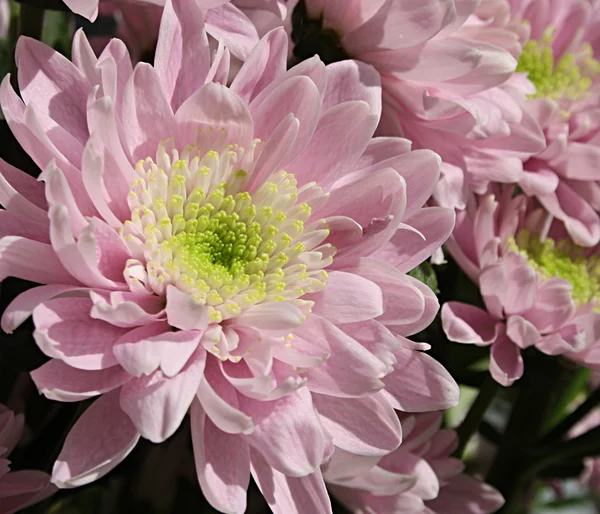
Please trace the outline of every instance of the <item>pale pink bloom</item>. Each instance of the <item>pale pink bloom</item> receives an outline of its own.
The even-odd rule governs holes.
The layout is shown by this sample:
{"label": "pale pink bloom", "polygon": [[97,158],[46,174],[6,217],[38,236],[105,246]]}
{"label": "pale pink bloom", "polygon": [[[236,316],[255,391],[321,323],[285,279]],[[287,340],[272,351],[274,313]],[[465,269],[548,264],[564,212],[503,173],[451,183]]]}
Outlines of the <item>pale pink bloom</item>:
{"label": "pale pink bloom", "polygon": [[[594,259],[590,260],[589,276],[577,276],[586,265],[586,256],[583,249],[574,247],[562,229],[549,232],[550,216],[543,208],[535,208],[534,201],[523,195],[512,197],[515,188],[507,187],[496,195],[473,196],[464,211],[458,212],[456,227],[446,247],[460,266],[479,287],[486,309],[457,302],[447,302],[442,309],[442,320],[444,331],[450,340],[490,347],[490,371],[495,380],[508,387],[523,374],[522,349],[532,346],[549,355],[578,352],[592,345],[596,339],[595,325],[600,322],[594,288],[598,282]],[[560,258],[565,262],[582,263],[581,268],[568,268],[561,278],[549,256]],[[590,290],[585,289],[586,279],[590,284]]]}
{"label": "pale pink bloom", "polygon": [[[286,71],[287,35],[280,29],[267,33],[227,89],[229,51],[221,45],[211,57],[201,12],[193,1],[167,2],[161,24],[154,67],[142,62],[133,69],[123,42],[114,39],[96,60],[82,31],[75,34],[72,62],[37,41],[21,38],[17,50],[21,101],[5,78],[0,89],[0,100],[6,119],[20,143],[43,171],[39,182],[1,161],[0,203],[8,209],[1,212],[0,277],[14,276],[44,284],[17,297],[3,314],[2,328],[9,333],[32,314],[37,344],[52,360],[31,374],[38,387],[49,399],[77,401],[101,395],[74,425],[54,468],[53,482],[63,488],[87,484],[111,470],[134,448],[140,436],[159,443],[172,435],[190,409],[197,472],[204,494],[219,511],[243,512],[251,472],[275,512],[322,512],[330,508],[319,468],[336,446],[360,455],[384,455],[400,444],[400,426],[394,410],[424,411],[444,409],[458,401],[458,387],[441,365],[421,351],[429,347],[406,339],[429,325],[439,307],[434,292],[405,273],[430,256],[451,233],[455,214],[446,208],[423,208],[439,176],[439,158],[431,151],[411,151],[408,140],[372,137],[381,113],[379,76],[373,69],[355,60],[326,66],[316,57]],[[382,261],[377,252],[388,243],[400,247],[393,266]]]}
{"label": "pale pink bloom", "polygon": [[383,458],[358,457],[336,449],[332,458],[324,467],[324,476],[332,493],[355,514],[489,514],[497,511],[505,503],[500,493],[490,486],[464,473],[464,464],[458,459],[451,456],[457,446],[457,435],[453,430],[441,429],[443,413],[402,414],[403,441],[400,447]]}
{"label": "pale pink bloom", "polygon": [[50,482],[50,476],[42,471],[28,470],[10,471],[10,462],[7,458],[21,438],[24,422],[23,414],[16,415],[4,405],[0,404],[0,514],[11,514],[17,512],[26,507],[44,500],[55,492],[55,488]]}
{"label": "pale pink bloom", "polygon": [[[600,185],[598,174],[600,162],[600,63],[596,59],[600,58],[600,4],[586,0],[545,2],[529,0],[510,0],[511,11],[505,28],[519,27],[519,35],[524,45],[519,68],[528,74],[537,88],[534,95],[524,88],[520,89],[531,97],[525,105],[527,113],[543,129],[547,148],[524,163],[524,169],[518,181],[523,191],[537,198],[550,213],[562,222],[575,242],[583,246],[592,246],[600,242]],[[540,74],[542,50],[551,53],[544,56],[555,69],[551,76],[546,72]],[[556,72],[561,67],[567,71]]]}
{"label": "pale pink bloom", "polygon": [[[524,110],[528,94],[534,93],[535,89],[523,73],[515,74],[516,59],[521,51],[519,35],[523,32],[522,28],[509,23],[508,15],[510,10],[507,0],[489,0],[481,3],[465,1],[455,3],[460,16],[451,35],[440,40],[439,45],[446,53],[449,39],[465,52],[470,51],[476,58],[477,66],[465,69],[468,59],[459,64],[448,60],[441,68],[454,75],[443,81],[444,74],[433,73],[432,78],[414,83],[384,73],[382,76],[384,107],[379,133],[406,137],[412,140],[418,148],[428,148],[438,152],[444,161],[441,179],[435,193],[435,199],[441,205],[464,210],[468,191],[483,194],[490,182],[513,183],[522,179],[524,159],[545,149],[543,133],[534,118]],[[466,76],[455,77],[463,69]]]}

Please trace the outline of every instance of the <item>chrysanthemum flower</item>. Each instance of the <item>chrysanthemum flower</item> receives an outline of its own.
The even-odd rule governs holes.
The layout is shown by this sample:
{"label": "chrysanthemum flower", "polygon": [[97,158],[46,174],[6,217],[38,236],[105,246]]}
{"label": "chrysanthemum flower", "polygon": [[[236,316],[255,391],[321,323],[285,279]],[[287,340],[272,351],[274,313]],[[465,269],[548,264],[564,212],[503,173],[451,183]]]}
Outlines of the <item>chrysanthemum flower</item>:
{"label": "chrysanthemum flower", "polygon": [[504,501],[500,493],[490,486],[463,473],[464,465],[460,460],[451,456],[457,445],[457,434],[452,430],[440,428],[443,417],[441,413],[407,414],[401,416],[404,437],[402,445],[395,451],[379,460],[366,457],[353,456],[337,450],[324,469],[324,475],[333,494],[354,513],[406,512],[428,514],[489,514],[497,511]]}
{"label": "chrysanthemum flower", "polygon": [[[536,90],[523,74],[514,73],[521,47],[519,37],[524,29],[509,23],[509,7],[506,0],[492,0],[484,2],[456,2],[456,8],[459,15],[452,34],[438,41],[440,48],[445,48],[447,38],[465,51],[469,49],[478,66],[464,68],[470,63],[467,58],[459,65],[447,62],[448,73],[455,74],[442,81],[436,73],[424,83],[419,82],[415,85],[387,74],[382,75],[384,98],[384,114],[379,130],[380,134],[401,135],[410,139],[420,148],[430,148],[437,152],[444,161],[442,176],[435,193],[437,204],[464,210],[468,191],[484,194],[489,182],[516,183],[523,177],[523,160],[545,149],[544,136],[534,117],[524,110],[528,94]],[[464,76],[455,76],[463,71]]]}
{"label": "chrysanthemum flower", "polygon": [[34,470],[28,470],[10,471],[10,462],[7,458],[20,440],[24,423],[24,418],[22,414],[16,415],[4,405],[0,404],[0,514],[12,514],[41,501],[53,494],[56,489],[50,482],[50,476],[46,473]]}
{"label": "chrysanthemum flower", "polygon": [[[591,247],[600,241],[600,219],[597,213],[600,208],[600,187],[597,174],[600,163],[600,94],[600,48],[599,44],[600,4],[584,0],[564,2],[540,2],[528,0],[512,0],[510,4],[510,15],[499,22],[505,30],[515,30],[523,43],[514,79],[507,83],[512,85],[514,94],[526,95],[528,99],[525,105],[527,116],[543,129],[548,148],[524,162],[522,172],[513,178],[528,195],[535,196],[552,215],[563,222],[570,235],[577,244]],[[510,167],[519,168],[520,163],[514,159],[516,146],[494,147],[502,164],[496,164],[497,169]],[[478,169],[467,162],[470,174]],[[527,75],[529,83],[517,78],[522,75]]]}
{"label": "chrysanthemum flower", "polygon": [[[243,512],[251,473],[275,512],[327,512],[328,501],[319,467],[337,447],[361,455],[384,455],[400,444],[400,425],[393,409],[420,411],[443,409],[457,402],[458,388],[444,368],[420,350],[428,347],[405,338],[429,325],[439,307],[433,292],[405,273],[432,254],[453,229],[454,212],[440,208],[422,208],[439,178],[439,158],[430,151],[411,151],[408,140],[372,137],[381,112],[379,77],[371,67],[352,61],[326,66],[316,57],[286,72],[287,36],[278,29],[263,39],[227,89],[228,51],[221,46],[211,60],[201,14],[194,2],[166,2],[154,67],[141,62],[133,70],[123,43],[114,39],[97,60],[81,31],[74,37],[73,63],[39,42],[22,38],[17,47],[21,101],[5,78],[0,89],[0,100],[6,119],[18,140],[43,171],[40,183],[1,161],[2,238],[0,242],[0,278],[14,276],[44,284],[19,295],[3,314],[2,328],[9,333],[32,314],[37,344],[52,360],[32,373],[36,384],[48,398],[71,402],[101,395],[73,426],[54,468],[53,481],[62,488],[86,484],[108,472],[131,451],[140,436],[158,443],[173,434],[190,408],[198,479],[208,500],[220,511]],[[379,260],[376,252],[398,236],[407,242],[394,267]]]}
{"label": "chrysanthemum flower", "polygon": [[456,227],[447,247],[460,266],[478,285],[487,310],[458,302],[447,302],[442,309],[442,323],[447,336],[453,341],[491,347],[490,358],[490,371],[495,380],[508,387],[523,374],[522,349],[532,346],[550,355],[578,352],[594,343],[596,339],[595,325],[599,322],[600,280],[598,273],[599,258],[573,243],[565,232],[555,228],[549,230],[551,218],[543,208],[533,208],[533,200],[523,195],[512,197],[513,188],[507,188],[500,194],[475,197],[466,210],[458,214]]}

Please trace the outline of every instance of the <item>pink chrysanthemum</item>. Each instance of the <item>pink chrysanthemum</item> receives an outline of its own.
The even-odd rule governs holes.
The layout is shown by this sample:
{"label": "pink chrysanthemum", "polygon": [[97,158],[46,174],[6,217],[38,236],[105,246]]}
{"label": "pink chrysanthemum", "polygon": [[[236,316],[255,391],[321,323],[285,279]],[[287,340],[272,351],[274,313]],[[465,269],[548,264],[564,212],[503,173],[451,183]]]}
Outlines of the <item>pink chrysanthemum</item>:
{"label": "pink chrysanthemum", "polygon": [[500,493],[490,486],[463,473],[464,465],[460,460],[451,456],[457,445],[457,435],[453,430],[441,429],[442,413],[429,413],[420,415],[406,414],[401,416],[403,431],[403,443],[397,450],[379,460],[351,455],[337,450],[324,469],[324,475],[332,493],[353,512],[358,514],[393,513],[405,512],[424,514],[489,514],[497,511],[504,501]]}
{"label": "pink chrysanthemum", "polygon": [[24,418],[22,414],[17,415],[0,403],[0,514],[13,514],[28,506],[38,503],[54,493],[55,488],[50,482],[50,476],[42,471],[28,470],[10,471],[10,462],[7,458],[11,452],[16,446],[20,439],[24,423]]}
{"label": "pink chrysanthemum", "polygon": [[549,231],[551,216],[542,208],[533,208],[534,201],[523,195],[511,197],[514,188],[506,187],[502,194],[473,197],[466,210],[457,214],[457,224],[447,247],[462,268],[478,285],[487,310],[458,302],[447,302],[442,309],[442,323],[448,338],[453,341],[491,347],[490,372],[497,381],[507,387],[523,374],[522,349],[533,346],[550,355],[578,352],[593,344],[596,339],[595,325],[599,322],[600,280],[598,273],[598,257],[573,243],[564,232],[555,227]]}
{"label": "pink chrysanthemum", "polygon": [[[81,31],[75,36],[72,63],[39,42],[22,38],[17,47],[21,101],[5,78],[0,90],[0,101],[6,118],[17,139],[43,171],[40,183],[1,161],[0,195],[3,237],[0,241],[0,278],[14,276],[44,284],[19,295],[3,314],[2,328],[9,333],[32,314],[37,344],[52,360],[32,373],[36,384],[49,399],[75,401],[101,395],[73,426],[53,471],[53,482],[64,488],[89,483],[113,468],[133,449],[140,436],[159,443],[173,434],[190,408],[198,480],[208,500],[220,511],[243,512],[251,472],[275,512],[328,512],[329,505],[319,467],[337,447],[359,455],[384,455],[400,444],[400,426],[394,409],[420,411],[443,409],[457,402],[458,387],[443,367],[420,350],[428,348],[405,338],[429,325],[439,307],[433,292],[405,273],[432,254],[453,229],[454,212],[441,208],[422,208],[439,178],[439,158],[430,151],[411,151],[408,140],[372,137],[381,112],[379,77],[372,68],[352,60],[326,67],[317,57],[286,71],[287,35],[276,29],[262,40],[227,89],[228,51],[221,45],[211,60],[201,12],[194,3],[183,0],[165,4],[154,67],[141,62],[134,70],[122,42],[114,39],[97,60]],[[404,235],[407,243],[393,267],[378,259],[377,250]]]}

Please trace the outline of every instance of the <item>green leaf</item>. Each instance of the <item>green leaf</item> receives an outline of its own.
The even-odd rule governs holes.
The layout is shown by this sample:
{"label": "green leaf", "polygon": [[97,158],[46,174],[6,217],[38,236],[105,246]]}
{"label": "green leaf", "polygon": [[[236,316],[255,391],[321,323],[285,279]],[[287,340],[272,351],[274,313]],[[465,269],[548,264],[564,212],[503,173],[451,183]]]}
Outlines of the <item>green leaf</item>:
{"label": "green leaf", "polygon": [[433,266],[427,261],[412,270],[408,274],[413,277],[417,279],[425,284],[437,294],[439,293],[437,277]]}

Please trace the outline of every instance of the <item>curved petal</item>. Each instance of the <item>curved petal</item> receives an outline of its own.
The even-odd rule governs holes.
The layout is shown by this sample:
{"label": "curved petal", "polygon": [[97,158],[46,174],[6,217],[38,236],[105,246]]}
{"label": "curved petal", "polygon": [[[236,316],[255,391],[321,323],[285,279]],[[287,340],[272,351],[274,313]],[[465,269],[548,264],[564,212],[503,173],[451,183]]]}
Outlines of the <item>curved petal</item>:
{"label": "curved petal", "polygon": [[220,511],[243,514],[246,509],[246,494],[249,483],[250,473],[250,461],[248,444],[239,436],[228,434],[218,429],[205,414],[198,402],[192,402],[190,415],[192,439],[197,476],[204,495],[212,506]]}
{"label": "curved petal", "polygon": [[384,312],[383,298],[381,289],[372,281],[355,274],[342,271],[330,271],[325,289],[318,293],[308,295],[304,298],[315,302],[313,312],[335,324],[340,323],[348,323],[376,318]]}
{"label": "curved petal", "polygon": [[180,425],[194,398],[203,374],[206,357],[205,349],[200,347],[189,360],[181,372],[173,377],[168,377],[160,370],[156,371],[150,375],[131,380],[121,388],[120,401],[121,408],[127,413],[144,438],[148,439],[153,442],[162,442],[171,436]]}
{"label": "curved petal", "polygon": [[520,348],[507,337],[501,337],[491,346],[490,359],[490,372],[493,378],[499,383],[504,386],[510,386],[523,375],[524,365],[521,353]]}
{"label": "curved petal", "polygon": [[396,401],[395,408],[406,412],[423,412],[447,409],[454,406],[458,403],[460,393],[457,383],[443,366],[433,358],[423,352],[400,348],[395,353],[398,363],[393,372],[384,378],[385,389]]}
{"label": "curved petal", "polygon": [[308,475],[317,471],[323,457],[324,443],[323,429],[318,416],[312,403],[310,394],[306,388],[302,388],[280,399],[271,401],[259,401],[243,396],[239,396],[240,408],[255,421],[255,429],[253,433],[243,436],[249,444],[259,452],[271,466],[288,476],[299,477]]}
{"label": "curved petal", "polygon": [[251,473],[259,488],[274,514],[299,514],[311,512],[317,514],[332,514],[331,505],[321,472],[318,468],[314,473],[301,477],[286,476],[270,466],[264,458],[255,450],[251,450]]}
{"label": "curved petal", "polygon": [[382,395],[375,394],[361,398],[345,399],[317,394],[313,394],[313,401],[320,415],[325,429],[332,435],[335,446],[356,455],[371,456],[383,456],[396,449],[401,444],[402,436],[401,425],[393,408]]}
{"label": "curved petal", "polygon": [[443,329],[449,340],[460,343],[475,344],[479,346],[486,346],[493,343],[497,338],[500,332],[499,326],[496,320],[487,312],[475,306],[456,302],[447,302],[442,307],[441,317]]}
{"label": "curved petal", "polygon": [[74,368],[57,359],[53,359],[31,372],[31,376],[39,391],[48,399],[66,402],[82,401],[116,389],[130,380],[130,376],[121,366],[115,366],[101,370],[91,371]]}
{"label": "curved petal", "polygon": [[133,449],[137,443],[140,436],[130,419],[119,407],[119,395],[118,390],[104,395],[92,404],[82,415],[71,429],[53,468],[52,477],[52,482],[61,488],[71,488],[88,484],[103,476],[119,464]]}

